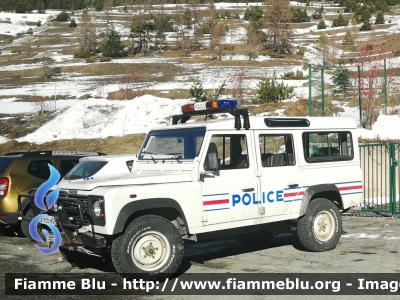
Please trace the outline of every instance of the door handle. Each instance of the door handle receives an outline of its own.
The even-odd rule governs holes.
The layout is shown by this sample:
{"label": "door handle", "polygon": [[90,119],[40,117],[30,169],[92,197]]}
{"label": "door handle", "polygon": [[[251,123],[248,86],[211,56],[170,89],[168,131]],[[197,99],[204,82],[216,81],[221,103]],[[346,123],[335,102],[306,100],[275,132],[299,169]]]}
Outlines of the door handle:
{"label": "door handle", "polygon": [[298,187],[298,184],[296,183],[290,183],[289,182],[288,187],[293,188]]}
{"label": "door handle", "polygon": [[254,188],[245,188],[241,190],[244,192],[249,192],[254,191]]}

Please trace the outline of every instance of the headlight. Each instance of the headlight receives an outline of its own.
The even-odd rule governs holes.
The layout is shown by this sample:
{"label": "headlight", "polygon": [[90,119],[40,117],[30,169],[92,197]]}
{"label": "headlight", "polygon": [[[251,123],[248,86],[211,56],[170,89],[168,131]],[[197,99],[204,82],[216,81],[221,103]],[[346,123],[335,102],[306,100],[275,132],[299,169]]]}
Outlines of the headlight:
{"label": "headlight", "polygon": [[96,201],[93,206],[93,210],[96,217],[100,217],[101,212],[101,208],[100,203],[99,201]]}
{"label": "headlight", "polygon": [[53,211],[57,212],[58,208],[58,206],[57,201],[56,201],[53,206],[52,209]]}

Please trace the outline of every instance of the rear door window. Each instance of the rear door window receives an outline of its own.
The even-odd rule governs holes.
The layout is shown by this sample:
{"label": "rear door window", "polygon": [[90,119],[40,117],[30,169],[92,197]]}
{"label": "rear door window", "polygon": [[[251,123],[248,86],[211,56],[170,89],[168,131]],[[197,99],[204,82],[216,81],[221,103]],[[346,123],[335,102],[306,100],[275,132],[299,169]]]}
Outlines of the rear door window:
{"label": "rear door window", "polygon": [[104,167],[108,162],[106,161],[82,161],[75,166],[65,175],[64,179],[69,180],[84,178],[86,178],[94,175]]}
{"label": "rear door window", "polygon": [[27,170],[28,174],[29,174],[38,178],[46,180],[49,179],[50,175],[50,170],[48,166],[48,164],[54,165],[52,164],[54,163],[50,160],[34,160],[36,161],[31,161],[29,165]]}

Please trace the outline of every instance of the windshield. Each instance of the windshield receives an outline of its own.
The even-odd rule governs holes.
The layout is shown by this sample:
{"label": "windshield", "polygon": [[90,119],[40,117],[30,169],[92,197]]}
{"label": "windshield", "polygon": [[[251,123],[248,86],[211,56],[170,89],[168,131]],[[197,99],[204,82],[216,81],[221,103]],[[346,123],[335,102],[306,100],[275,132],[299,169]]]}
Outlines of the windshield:
{"label": "windshield", "polygon": [[69,180],[84,178],[86,178],[94,175],[95,174],[105,166],[108,162],[109,161],[93,161],[87,160],[89,161],[84,161],[79,163],[75,166],[65,175],[64,179]]}
{"label": "windshield", "polygon": [[169,130],[151,131],[147,136],[138,158],[140,160],[171,159],[171,160],[188,159],[194,159],[199,154],[206,131],[205,126],[200,128],[193,128],[174,130]]}
{"label": "windshield", "polygon": [[11,158],[0,158],[0,174],[4,172],[12,160]]}

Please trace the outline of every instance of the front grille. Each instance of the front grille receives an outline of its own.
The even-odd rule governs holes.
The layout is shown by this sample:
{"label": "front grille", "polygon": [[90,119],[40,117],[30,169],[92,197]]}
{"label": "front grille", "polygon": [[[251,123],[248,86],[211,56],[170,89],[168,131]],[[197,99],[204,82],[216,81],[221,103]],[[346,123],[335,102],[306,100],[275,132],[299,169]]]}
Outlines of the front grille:
{"label": "front grille", "polygon": [[[82,211],[83,217],[83,222],[84,226],[90,225],[90,221],[89,202],[88,196],[85,195],[73,194],[70,195],[64,191],[60,191],[59,196],[59,197],[66,198],[72,198],[80,200],[81,204]],[[63,205],[63,209],[67,214],[68,218],[72,218],[74,219],[70,222],[73,224],[78,224],[79,222],[79,214],[78,205],[75,203],[71,201],[65,200],[62,201]]]}

